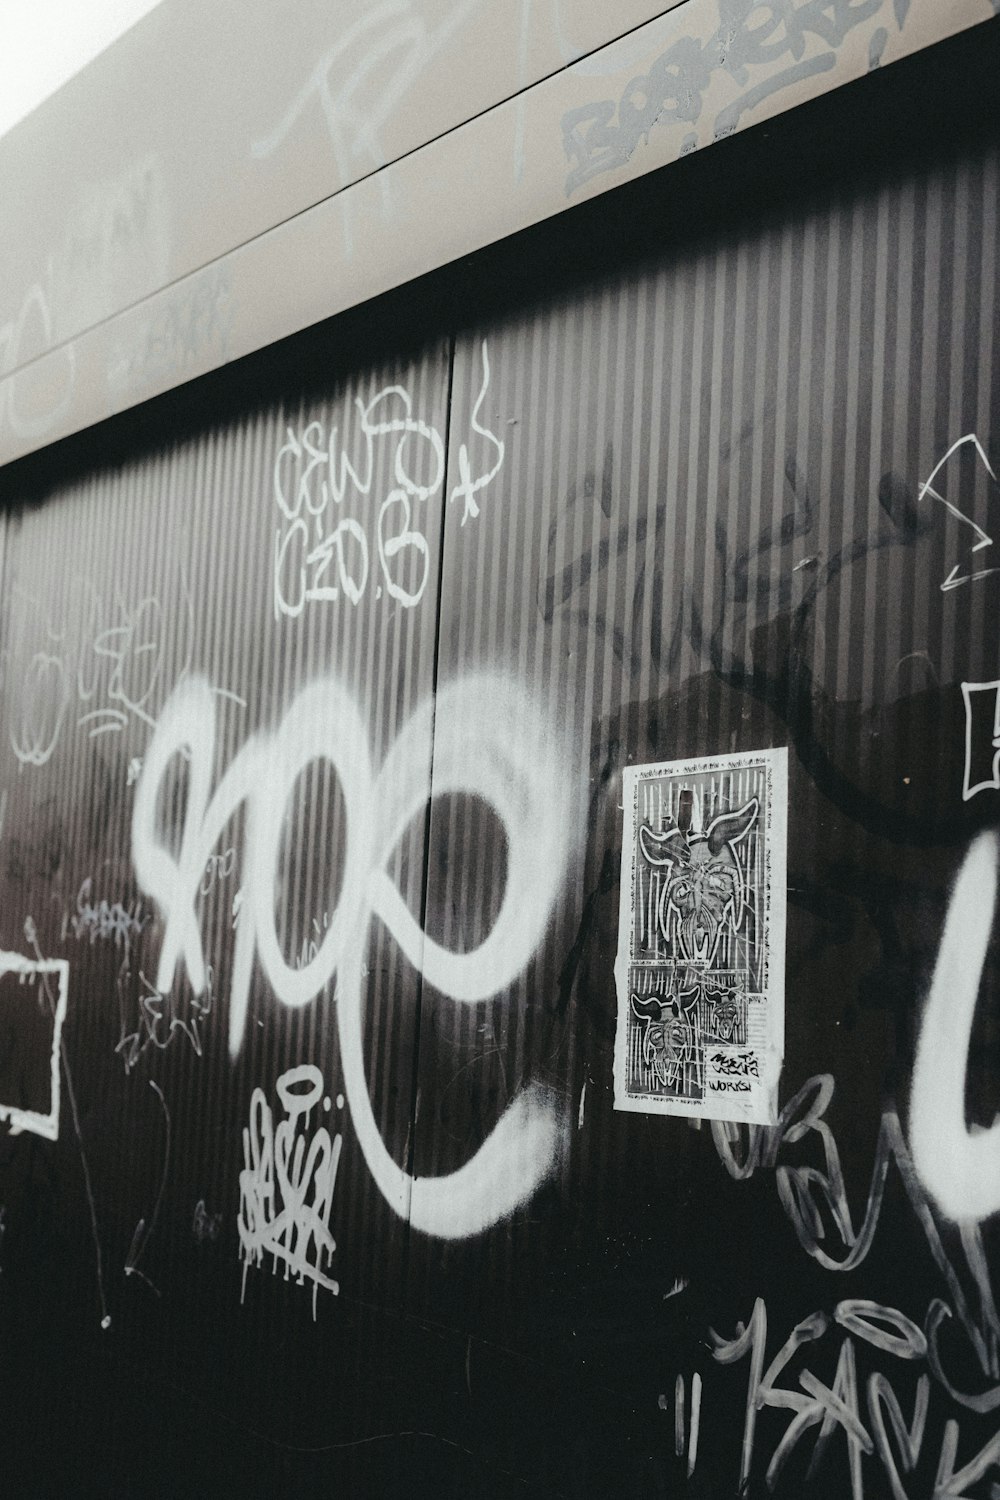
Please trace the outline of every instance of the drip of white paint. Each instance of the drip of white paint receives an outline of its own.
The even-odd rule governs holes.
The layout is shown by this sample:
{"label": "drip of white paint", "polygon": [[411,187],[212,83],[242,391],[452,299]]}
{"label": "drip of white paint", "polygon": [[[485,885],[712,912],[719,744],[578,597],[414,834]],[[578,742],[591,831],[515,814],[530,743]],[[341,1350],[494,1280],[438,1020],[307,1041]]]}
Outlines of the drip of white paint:
{"label": "drip of white paint", "polygon": [[471,413],[471,426],[473,431],[491,445],[496,455],[494,465],[484,473],[473,479],[468,448],[464,442],[460,443],[458,457],[459,481],[453,488],[449,497],[449,503],[457,498],[463,498],[462,526],[469,519],[479,516],[479,506],[474,496],[489,485],[499,472],[505,457],[505,444],[491,430],[480,423],[479,414],[490,383],[490,370],[487,343],[484,338],[481,343],[481,353],[483,368],[482,383]]}
{"label": "drip of white paint", "polygon": [[137,1225],[124,1267],[125,1277],[137,1276],[147,1284],[158,1297],[162,1294],[146,1273],[139,1268],[139,1262],[156,1227],[169,1172],[171,1136],[171,1122],[169,1108],[159,1084],[150,1078],[149,1084],[159,1098],[165,1122],[165,1138],[164,1163],[160,1183],[151,1218],[147,1226],[145,1218],[141,1218]]}
{"label": "drip of white paint", "polygon": [[914,1070],[910,1116],[910,1137],[914,1164],[925,1187],[948,1217],[956,1221],[984,1219],[1000,1209],[1000,1122],[988,1130],[966,1129],[965,1092],[969,1045],[983,967],[992,929],[997,891],[998,836],[991,832],[979,835],[969,849],[953,889],[930,990],[922,1020]]}

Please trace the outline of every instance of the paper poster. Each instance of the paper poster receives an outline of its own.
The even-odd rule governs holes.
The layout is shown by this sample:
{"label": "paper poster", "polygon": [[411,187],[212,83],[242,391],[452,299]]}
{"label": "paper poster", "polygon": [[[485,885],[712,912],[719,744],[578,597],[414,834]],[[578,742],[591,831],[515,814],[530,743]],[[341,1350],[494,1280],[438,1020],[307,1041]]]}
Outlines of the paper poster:
{"label": "paper poster", "polygon": [[784,1043],[784,977],[787,795],[787,750],[781,749],[627,767],[623,774],[624,818],[618,952],[616,965],[617,1015],[614,1080],[616,1109],[768,1124],[775,1121]]}

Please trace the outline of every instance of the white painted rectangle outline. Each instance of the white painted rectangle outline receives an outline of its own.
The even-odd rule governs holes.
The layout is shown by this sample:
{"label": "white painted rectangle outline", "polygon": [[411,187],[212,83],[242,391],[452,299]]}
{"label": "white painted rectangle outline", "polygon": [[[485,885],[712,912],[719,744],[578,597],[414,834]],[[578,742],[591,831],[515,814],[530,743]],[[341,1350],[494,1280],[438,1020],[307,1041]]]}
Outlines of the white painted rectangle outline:
{"label": "white painted rectangle outline", "polygon": [[[60,1106],[60,1064],[61,1032],[67,1009],[69,965],[65,959],[34,960],[14,952],[0,951],[0,975],[14,973],[20,976],[22,985],[29,976],[53,974],[58,975],[58,995],[53,1014],[53,1036],[51,1056],[51,1106],[47,1115],[0,1102],[0,1120],[9,1121],[11,1136],[26,1130],[53,1141],[58,1139]],[[51,1004],[51,996],[46,986],[46,994]]]}
{"label": "white painted rectangle outline", "polygon": [[[684,761],[660,762],[629,766],[623,770],[623,835],[620,878],[619,939],[615,968],[617,1011],[614,1063],[614,1106],[616,1110],[774,1125],[777,1118],[778,1085],[783,1061],[787,866],[787,749],[783,747],[752,752],[710,756]],[[740,769],[764,769],[769,788],[763,844],[768,873],[768,901],[764,921],[764,944],[768,955],[767,986],[764,998],[768,1039],[760,1088],[747,1097],[725,1095],[700,1101],[629,1096],[626,1090],[629,986],[636,863],[638,791],[643,782],[665,775],[684,777]]]}
{"label": "white painted rectangle outline", "polygon": [[[961,686],[965,710],[965,749],[962,799],[966,802],[982,790],[1000,790],[1000,680],[979,683],[962,681]],[[974,726],[972,699],[974,694],[986,694],[991,692],[995,694],[993,725],[991,778],[971,784]]]}

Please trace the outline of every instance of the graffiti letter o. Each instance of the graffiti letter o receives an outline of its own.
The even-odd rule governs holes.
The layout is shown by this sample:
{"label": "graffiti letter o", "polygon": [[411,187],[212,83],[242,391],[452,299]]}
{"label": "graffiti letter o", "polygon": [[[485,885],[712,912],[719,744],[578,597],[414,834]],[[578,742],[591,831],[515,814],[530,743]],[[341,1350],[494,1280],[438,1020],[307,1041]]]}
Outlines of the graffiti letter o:
{"label": "graffiti letter o", "polygon": [[992,930],[997,891],[998,838],[994,832],[979,834],[967,853],[951,895],[930,990],[921,1024],[911,1095],[910,1126],[911,1145],[916,1171],[944,1214],[955,1221],[984,1219],[1000,1209],[1000,1124],[970,1133],[965,1122],[965,1091],[969,1045],[984,962]]}

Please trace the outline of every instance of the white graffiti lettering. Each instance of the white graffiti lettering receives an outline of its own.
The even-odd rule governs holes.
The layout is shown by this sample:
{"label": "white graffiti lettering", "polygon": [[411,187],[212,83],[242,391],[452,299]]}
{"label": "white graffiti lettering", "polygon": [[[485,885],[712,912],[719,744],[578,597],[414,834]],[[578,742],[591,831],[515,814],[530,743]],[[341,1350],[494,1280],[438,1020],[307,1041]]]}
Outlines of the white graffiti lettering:
{"label": "white graffiti lettering", "polygon": [[922,1182],[946,1215],[956,1221],[979,1221],[1000,1210],[1000,1124],[970,1132],[965,1122],[965,1088],[969,1045],[984,962],[992,931],[997,891],[998,837],[991,832],[980,835],[971,845],[953,888],[930,990],[922,1018],[911,1093],[910,1134],[914,1163]]}
{"label": "white graffiti lettering", "polygon": [[160,993],[139,969],[138,978],[141,988],[133,1000],[133,979],[127,956],[119,971],[116,982],[120,1016],[120,1038],[114,1051],[121,1057],[127,1075],[151,1047],[158,1052],[166,1051],[176,1035],[185,1035],[198,1058],[202,1055],[202,1026],[211,1015],[213,1000],[213,970],[206,965],[204,989],[198,994],[188,993],[185,1000],[176,989],[167,994]]}
{"label": "white graffiti lettering", "polygon": [[203,896],[208,894],[216,882],[221,882],[229,878],[233,871],[235,863],[235,851],[231,846],[221,854],[212,854],[206,863],[204,879],[200,887],[200,892]]}
{"label": "white graffiti lettering", "polygon": [[[934,1297],[927,1311],[924,1328],[928,1362],[935,1377],[954,1401],[979,1414],[1000,1409],[1000,1324],[982,1232],[975,1219],[960,1219],[957,1230],[964,1266],[956,1269],[912,1158],[895,1110],[886,1109],[881,1121],[867,1202],[861,1224],[855,1228],[836,1139],[824,1116],[835,1091],[829,1074],[809,1079],[784,1108],[775,1127],[742,1127],[724,1121],[712,1124],[716,1147],[728,1173],[739,1181],[750,1177],[759,1169],[775,1169],[780,1202],[804,1250],[828,1271],[847,1272],[856,1269],[867,1257],[877,1229],[890,1165],[895,1164],[928,1248],[942,1278],[949,1299]],[[945,1370],[939,1334],[950,1325],[952,1350],[960,1329],[987,1387],[971,1391],[958,1387]],[[821,1143],[823,1166],[780,1163],[784,1148],[813,1138]],[[745,1149],[733,1150],[743,1131],[747,1132]]]}
{"label": "white graffiti lettering", "polygon": [[133,900],[127,907],[120,901],[109,903],[105,898],[95,904],[92,900],[93,880],[89,877],[82,882],[77,897],[75,911],[64,915],[62,933],[64,940],[71,926],[75,939],[88,939],[92,946],[97,939],[113,941],[114,945],[128,952],[131,942],[138,939],[150,918],[142,910],[141,902]]}
{"label": "white graffiti lettering", "polygon": [[[31,385],[32,372],[18,367],[29,366],[36,355],[50,350],[53,342],[53,320],[50,304],[51,284],[49,293],[40,282],[34,282],[25,294],[16,317],[0,326],[0,431],[6,421],[15,435],[31,439],[43,436],[65,417],[73,402],[76,373],[76,349],[72,341],[60,343],[51,353],[52,360],[61,368],[57,377],[39,384],[39,394],[44,393],[41,407],[34,412],[20,409],[19,392],[22,384]],[[52,280],[50,264],[48,282]]]}
{"label": "white graffiti lettering", "polygon": [[[376,454],[381,439],[391,443],[388,461],[394,483],[381,503],[377,518],[377,553],[385,592],[405,607],[414,607],[422,596],[429,576],[430,554],[425,536],[411,527],[412,503],[428,500],[439,488],[445,475],[444,440],[436,428],[413,415],[413,401],[404,386],[392,385],[379,390],[367,403],[357,396],[354,401],[360,433],[360,458],[351,458],[358,437],[332,424],[327,434],[321,421],[313,420],[299,434],[289,427],[273,464],[274,499],[285,524],[276,531],[274,569],[274,617],[301,615],[308,603],[336,601],[342,594],[355,606],[365,594],[370,572],[370,547],[365,529],[357,517],[343,516],[331,525],[331,505],[336,513],[351,495],[369,498],[376,480]],[[416,563],[416,577],[407,576],[407,560]]]}
{"label": "white graffiti lettering", "polygon": [[[118,596],[112,609],[87,579],[72,578],[60,611],[52,619],[31,596],[19,594],[13,660],[28,659],[16,688],[9,737],[15,756],[22,765],[44,766],[55,752],[71,705],[75,708],[77,728],[85,727],[89,738],[124,731],[134,724],[154,728],[156,713],[170,686],[165,645],[167,625],[159,600],[151,594],[131,608]],[[194,632],[194,605],[182,571],[179,585],[184,605],[177,630],[183,641],[183,658],[174,681],[183,680],[189,670]],[[45,641],[44,648],[29,654],[26,633],[31,624]],[[133,784],[140,762],[134,757],[128,768],[128,784]],[[238,696],[218,688],[215,693],[245,706]]]}
{"label": "white graffiti lettering", "polygon": [[[373,1178],[392,1209],[426,1233],[449,1238],[471,1236],[512,1212],[555,1170],[567,1128],[551,1092],[531,1084],[518,1094],[474,1156],[450,1175],[428,1178],[413,1177],[392,1160],[374,1116],[364,1071],[363,1020],[366,951],[373,918],[392,935],[408,962],[441,994],[463,1004],[485,1001],[507,989],[527,966],[544,934],[571,850],[571,791],[561,746],[538,710],[511,678],[478,673],[443,688],[406,723],[377,774],[371,763],[365,729],[353,697],[333,678],[303,688],[274,733],[261,732],[245,744],[212,792],[217,714],[210,686],[201,678],[180,684],[165,707],[144,760],[133,811],[132,846],[137,881],[163,915],[164,934],[156,982],[158,992],[168,994],[182,962],[196,995],[205,989],[206,967],[195,901],[208,858],[240,805],[248,805],[229,1007],[229,1044],[234,1057],[242,1047],[255,954],[279,1003],[294,1008],[309,1004],[337,973],[337,1014],[344,1085],[358,1141]],[[412,820],[426,810],[434,742],[433,795],[478,797],[496,812],[507,837],[507,880],[501,907],[490,934],[471,952],[450,951],[427,936],[387,872],[387,862]],[[288,800],[299,776],[315,759],[328,761],[338,776],[347,811],[341,892],[314,956],[300,968],[285,961],[275,927],[275,883]],[[188,789],[179,854],[164,845],[157,825],[158,789],[178,753],[189,756]]]}
{"label": "white graffiti lettering", "polygon": [[312,1109],[323,1099],[323,1108],[329,1111],[331,1100],[324,1096],[323,1076],[318,1068],[307,1063],[284,1072],[275,1087],[287,1115],[275,1128],[271,1108],[262,1089],[255,1089],[251,1098],[249,1126],[243,1129],[244,1168],[240,1174],[240,1204],[238,1220],[241,1259],[244,1263],[241,1299],[245,1294],[247,1269],[261,1264],[265,1253],[285,1264],[287,1274],[297,1275],[300,1286],[307,1278],[313,1282],[313,1317],[320,1286],[336,1295],[340,1284],[325,1273],[336,1248],[329,1226],[342,1144],[340,1132],[332,1138],[324,1126],[319,1126],[307,1142],[304,1128]]}
{"label": "white graffiti lettering", "polygon": [[[375,170],[382,188],[383,210],[388,216],[390,198],[387,174],[377,173],[392,157],[381,135],[435,57],[465,20],[481,6],[483,0],[461,0],[448,6],[440,23],[436,27],[406,0],[382,0],[337,27],[337,41],[318,60],[273,131],[252,143],[252,156],[265,160],[283,147],[301,118],[315,105],[322,113],[341,186]],[[345,252],[353,256],[353,198],[349,192],[342,197]]]}
{"label": "white graffiti lettering", "polygon": [[[60,1108],[60,1061],[63,1027],[67,1014],[69,966],[65,960],[47,960],[38,952],[33,960],[15,952],[0,952],[0,976],[15,975],[20,989],[28,987],[32,993],[21,996],[25,1005],[32,1003],[37,995],[39,1006],[44,993],[52,1019],[53,1026],[49,1065],[49,1108],[45,1111],[23,1107],[23,1101],[7,1103],[0,1101],[0,1120],[8,1121],[11,1135],[29,1131],[50,1140],[57,1140],[59,1136]],[[55,985],[56,995],[52,994],[50,978]],[[36,979],[40,982],[35,990]]]}
{"label": "white graffiti lettering", "polygon": [[[902,1478],[913,1473],[923,1453],[932,1388],[931,1375],[923,1370],[917,1378],[911,1418],[908,1423],[890,1378],[881,1370],[873,1371],[859,1384],[855,1342],[913,1365],[928,1359],[935,1374],[931,1351],[922,1331],[901,1310],[862,1299],[848,1299],[836,1305],[832,1321],[844,1330],[832,1383],[826,1384],[807,1368],[797,1370],[797,1387],[777,1381],[790,1379],[792,1362],[807,1345],[811,1353],[831,1328],[831,1318],[820,1310],[801,1320],[765,1369],[769,1316],[763,1299],[757,1298],[748,1326],[739,1323],[731,1340],[709,1330],[715,1359],[724,1366],[749,1358],[749,1367],[738,1490],[746,1493],[758,1440],[758,1416],[767,1409],[788,1410],[793,1414],[771,1455],[764,1478],[772,1491],[797,1447],[810,1429],[819,1426],[807,1473],[810,1478],[816,1473],[831,1438],[839,1430],[846,1443],[852,1500],[864,1500],[863,1458],[879,1459],[893,1500],[910,1500]],[[935,1500],[960,1500],[990,1468],[1000,1465],[1000,1435],[993,1435],[973,1458],[956,1472],[960,1428],[958,1421],[950,1417],[944,1425],[934,1491]]]}

